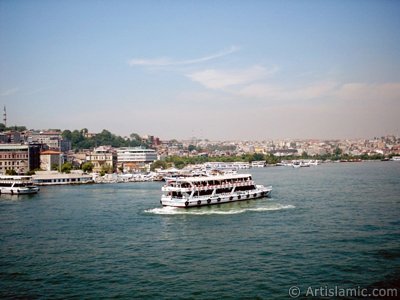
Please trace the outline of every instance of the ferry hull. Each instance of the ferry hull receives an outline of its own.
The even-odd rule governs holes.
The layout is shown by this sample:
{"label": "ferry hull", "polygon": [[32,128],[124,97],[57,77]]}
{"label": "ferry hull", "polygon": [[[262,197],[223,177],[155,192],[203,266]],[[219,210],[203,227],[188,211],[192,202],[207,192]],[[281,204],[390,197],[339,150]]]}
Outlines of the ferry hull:
{"label": "ferry hull", "polygon": [[30,194],[34,194],[39,192],[39,188],[38,187],[34,187],[20,188],[22,187],[16,188],[11,188],[3,187],[1,188],[0,189],[0,193],[3,194],[19,195]]}
{"label": "ferry hull", "polygon": [[227,194],[221,195],[217,195],[209,197],[178,198],[174,198],[166,196],[162,196],[160,203],[164,206],[170,206],[174,207],[185,208],[205,206],[227,203],[249,200],[267,197],[271,197],[272,187],[267,187],[265,188],[253,190],[246,192]]}

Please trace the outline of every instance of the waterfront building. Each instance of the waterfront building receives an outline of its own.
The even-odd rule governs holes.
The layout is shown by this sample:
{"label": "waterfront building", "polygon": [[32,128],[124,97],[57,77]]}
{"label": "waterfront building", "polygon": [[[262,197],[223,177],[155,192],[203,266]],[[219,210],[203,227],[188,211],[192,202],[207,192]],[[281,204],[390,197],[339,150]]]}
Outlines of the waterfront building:
{"label": "waterfront building", "polygon": [[14,170],[18,174],[23,174],[31,170],[38,169],[40,166],[40,152],[43,146],[39,144],[0,144],[0,173],[5,174],[9,170]]}
{"label": "waterfront building", "polygon": [[70,174],[64,173],[60,173],[57,171],[38,171],[32,176],[32,180],[35,184],[40,185],[55,185],[76,184],[93,183],[93,178],[91,175],[85,174],[80,170],[72,170]]}
{"label": "waterfront building", "polygon": [[117,154],[114,149],[111,148],[111,147],[101,146],[86,154],[86,161],[91,162],[93,165],[93,171],[95,172],[99,172],[103,170],[109,170],[113,171],[116,169],[117,163]]}
{"label": "waterfront building", "polygon": [[151,163],[157,160],[157,154],[155,150],[151,149],[147,149],[139,147],[131,148],[133,147],[123,147],[118,149],[117,150],[117,157],[118,167],[122,168],[124,172],[130,172],[138,170],[145,168],[147,169]]}

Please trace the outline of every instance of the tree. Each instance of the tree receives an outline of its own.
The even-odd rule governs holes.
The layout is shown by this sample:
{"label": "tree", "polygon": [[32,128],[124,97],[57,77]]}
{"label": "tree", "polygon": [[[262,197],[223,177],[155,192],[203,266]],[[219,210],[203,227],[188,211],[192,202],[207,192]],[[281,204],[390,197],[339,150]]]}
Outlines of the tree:
{"label": "tree", "polygon": [[109,174],[113,172],[112,167],[109,165],[103,165],[101,168],[101,172],[100,173],[102,174],[105,173],[103,174],[107,173]]}
{"label": "tree", "polygon": [[343,151],[338,147],[337,146],[334,152],[334,157],[335,155],[334,159],[340,159],[338,158],[342,155]]}
{"label": "tree", "polygon": [[61,167],[61,171],[62,173],[66,173],[69,174],[73,168],[73,166],[71,162],[68,162],[64,163]]}
{"label": "tree", "polygon": [[85,172],[90,173],[88,172],[92,172],[94,166],[92,162],[85,162],[82,166],[82,170]]}
{"label": "tree", "polygon": [[130,137],[132,140],[141,141],[141,137],[136,133],[132,133],[131,135],[130,133]]}
{"label": "tree", "polygon": [[252,156],[251,160],[254,161],[265,161],[265,155],[261,153],[254,153]]}
{"label": "tree", "polygon": [[72,138],[72,132],[69,130],[64,130],[62,133],[62,135],[63,139],[68,140],[70,140],[71,142]]}
{"label": "tree", "polygon": [[6,127],[3,123],[0,123],[0,132],[6,131],[9,130],[17,131],[20,132],[25,131],[28,129],[24,126],[19,126],[15,125],[10,127]]}
{"label": "tree", "polygon": [[168,167],[168,163],[164,161],[160,160],[158,160],[154,162],[151,165],[150,170],[153,171],[156,169],[160,168],[165,169],[169,168]]}
{"label": "tree", "polygon": [[84,140],[84,138],[80,131],[76,130],[74,130],[71,134],[71,141],[74,146],[78,145],[80,142]]}
{"label": "tree", "polygon": [[82,128],[84,129],[80,129],[82,130],[80,131],[83,136],[86,136],[88,133],[88,129],[86,128]]}
{"label": "tree", "polygon": [[301,155],[302,158],[305,159],[303,158],[308,158],[308,155],[306,151],[303,151]]}
{"label": "tree", "polygon": [[24,126],[15,126],[17,125],[10,127],[7,129],[16,131],[20,132],[25,131],[28,129]]}
{"label": "tree", "polygon": [[17,175],[17,172],[13,169],[7,169],[6,171],[6,175],[13,175],[11,176]]}

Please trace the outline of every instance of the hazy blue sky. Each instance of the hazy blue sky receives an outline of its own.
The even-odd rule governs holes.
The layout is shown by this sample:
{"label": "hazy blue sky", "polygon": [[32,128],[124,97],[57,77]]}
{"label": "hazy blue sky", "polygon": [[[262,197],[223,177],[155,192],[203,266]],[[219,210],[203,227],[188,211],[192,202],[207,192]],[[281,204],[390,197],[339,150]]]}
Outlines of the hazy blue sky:
{"label": "hazy blue sky", "polygon": [[0,0],[0,105],[7,105],[9,125],[25,125],[30,128],[88,129],[94,133],[105,128],[123,136],[135,132],[142,134],[153,134],[162,138],[188,138],[194,136],[204,138],[221,139],[318,138],[343,138],[370,137],[400,133],[400,1],[182,1],[44,1]]}

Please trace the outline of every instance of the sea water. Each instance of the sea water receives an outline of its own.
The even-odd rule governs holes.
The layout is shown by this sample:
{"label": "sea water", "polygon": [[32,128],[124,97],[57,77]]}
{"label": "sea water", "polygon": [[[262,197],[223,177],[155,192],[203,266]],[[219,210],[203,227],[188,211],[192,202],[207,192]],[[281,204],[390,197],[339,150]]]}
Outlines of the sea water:
{"label": "sea water", "polygon": [[0,196],[0,298],[58,299],[75,298],[96,299],[100,298],[177,299],[289,299],[289,289],[294,286],[301,290],[300,297],[306,297],[305,292],[311,287],[346,288],[397,287],[400,276],[400,162],[365,162],[324,164],[315,167],[294,169],[286,167],[258,168],[244,171],[252,173],[256,183],[273,186],[272,197],[192,209],[164,208],[159,205],[162,182],[42,187],[38,195],[24,196]]}

